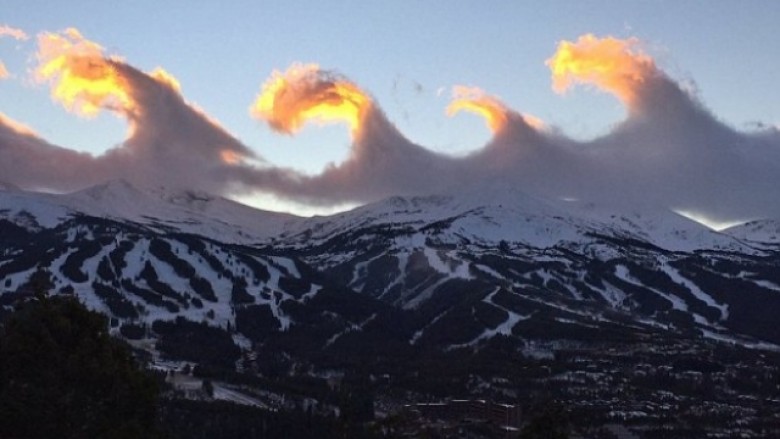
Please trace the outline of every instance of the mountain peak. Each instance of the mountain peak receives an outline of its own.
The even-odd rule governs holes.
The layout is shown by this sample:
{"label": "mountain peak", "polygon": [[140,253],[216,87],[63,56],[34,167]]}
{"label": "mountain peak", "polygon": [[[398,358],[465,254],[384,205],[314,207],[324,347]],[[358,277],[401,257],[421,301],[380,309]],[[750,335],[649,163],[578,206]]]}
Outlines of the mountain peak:
{"label": "mountain peak", "polygon": [[73,195],[79,194],[90,197],[95,199],[105,197],[117,196],[118,195],[122,196],[131,195],[135,196],[144,193],[125,179],[114,179],[100,184],[89,187],[73,193]]}

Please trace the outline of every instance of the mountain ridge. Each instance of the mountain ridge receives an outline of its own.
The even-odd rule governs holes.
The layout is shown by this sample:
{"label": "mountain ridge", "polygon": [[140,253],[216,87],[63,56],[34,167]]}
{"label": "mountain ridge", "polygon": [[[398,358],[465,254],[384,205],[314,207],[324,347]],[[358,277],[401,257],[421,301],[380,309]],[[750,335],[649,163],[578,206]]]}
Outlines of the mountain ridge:
{"label": "mountain ridge", "polygon": [[[346,294],[357,294],[443,324],[440,317],[463,306],[451,303],[457,296],[490,314],[506,315],[461,343],[487,339],[524,325],[522,317],[551,312],[569,315],[566,319],[599,318],[615,310],[638,322],[648,322],[671,328],[681,325],[705,336],[743,340],[745,345],[780,343],[780,333],[770,327],[768,311],[780,307],[780,281],[773,273],[776,254],[772,248],[711,230],[667,209],[618,215],[608,208],[570,200],[552,202],[531,197],[512,187],[495,183],[458,193],[412,197],[393,197],[327,217],[302,218],[262,211],[207,194],[158,188],[143,191],[120,179],[66,195],[0,191],[0,216],[44,244],[23,246],[10,238],[0,263],[6,295],[24,286],[39,272],[58,291],[69,286],[92,307],[113,316],[120,307],[137,319],[142,316],[127,307],[144,308],[147,320],[183,318],[212,321],[220,327],[237,327],[236,313],[247,304],[259,306],[277,322],[273,326],[283,330],[295,324],[280,305],[297,297],[312,297],[324,280]],[[748,322],[752,306],[741,290],[761,298],[757,322]],[[426,328],[416,328],[414,340],[424,340]],[[316,281],[293,275],[301,269]],[[732,285],[724,291],[718,285]]]}
{"label": "mountain ridge", "polygon": [[716,432],[724,425],[757,432],[774,421],[761,413],[777,413],[780,342],[780,252],[775,244],[744,240],[709,230],[669,210],[622,211],[572,200],[555,202],[525,197],[512,187],[480,197],[479,192],[391,198],[328,217],[297,218],[260,212],[203,193],[171,190],[142,191],[120,181],[68,195],[35,194],[0,190],[0,322],[18,303],[42,293],[74,296],[89,308],[107,316],[111,333],[132,344],[153,367],[175,377],[194,367],[199,377],[218,380],[214,388],[229,388],[234,402],[296,409],[314,404],[324,410],[344,395],[343,389],[376,392],[377,410],[395,411],[421,401],[478,398],[514,403],[554,397],[593,424],[625,423],[654,426],[674,415],[709,425],[717,412]]}

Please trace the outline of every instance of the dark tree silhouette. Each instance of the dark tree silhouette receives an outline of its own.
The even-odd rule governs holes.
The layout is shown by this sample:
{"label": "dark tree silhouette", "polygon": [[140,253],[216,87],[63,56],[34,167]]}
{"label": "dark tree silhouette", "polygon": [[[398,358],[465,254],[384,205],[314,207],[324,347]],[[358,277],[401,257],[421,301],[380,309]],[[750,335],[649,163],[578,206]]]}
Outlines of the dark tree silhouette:
{"label": "dark tree silhouette", "polygon": [[39,293],[36,298],[21,305],[0,325],[0,437],[19,438],[88,438],[108,437],[124,439],[156,437],[156,407],[157,389],[153,378],[140,370],[126,345],[108,334],[106,317],[88,310],[73,298],[56,297],[48,298]]}
{"label": "dark tree silhouette", "polygon": [[569,424],[568,417],[562,407],[552,403],[546,403],[533,410],[531,416],[530,420],[521,431],[520,435],[520,439],[568,439]]}

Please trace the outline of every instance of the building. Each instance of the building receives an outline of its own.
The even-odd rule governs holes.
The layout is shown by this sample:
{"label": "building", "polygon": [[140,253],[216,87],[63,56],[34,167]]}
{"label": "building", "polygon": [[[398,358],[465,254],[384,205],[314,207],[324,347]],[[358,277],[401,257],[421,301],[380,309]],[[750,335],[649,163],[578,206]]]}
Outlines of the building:
{"label": "building", "polygon": [[444,402],[428,403],[421,403],[404,406],[409,410],[418,413],[422,418],[435,419],[453,422],[485,422],[500,427],[508,427],[519,428],[522,421],[522,412],[520,406],[509,404],[503,404],[482,400],[452,400]]}

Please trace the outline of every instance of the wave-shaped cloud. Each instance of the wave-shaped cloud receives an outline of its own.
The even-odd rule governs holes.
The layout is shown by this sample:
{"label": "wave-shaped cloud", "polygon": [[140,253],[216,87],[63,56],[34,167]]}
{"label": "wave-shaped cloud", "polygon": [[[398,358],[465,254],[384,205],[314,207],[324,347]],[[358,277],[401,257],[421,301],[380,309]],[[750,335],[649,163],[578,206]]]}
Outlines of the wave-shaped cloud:
{"label": "wave-shaped cloud", "polygon": [[551,68],[554,91],[564,92],[578,85],[590,85],[616,96],[627,108],[627,116],[606,135],[589,141],[577,141],[532,116],[512,110],[497,98],[473,87],[455,87],[447,114],[468,111],[483,116],[494,135],[486,145],[468,155],[456,157],[435,152],[408,140],[387,118],[374,98],[346,77],[311,64],[296,64],[284,72],[273,73],[250,108],[251,115],[282,135],[294,135],[306,123],[345,123],[353,140],[349,156],[342,162],[328,164],[318,175],[307,175],[266,162],[259,151],[249,148],[183,98],[178,80],[162,69],[146,74],[121,59],[105,55],[103,48],[74,30],[39,35],[37,79],[51,86],[53,97],[68,110],[86,118],[106,110],[127,119],[130,134],[120,145],[97,157],[52,145],[6,117],[0,117],[0,167],[6,180],[20,186],[71,189],[118,177],[141,182],[193,187],[224,193],[260,191],[314,204],[373,201],[386,196],[434,193],[481,184],[484,180],[501,180],[541,197],[578,199],[629,206],[660,205],[722,220],[736,220],[780,215],[777,189],[780,179],[780,133],[774,127],[755,132],[740,132],[721,122],[657,66],[637,40],[586,35],[573,42],[563,41],[546,64]]}
{"label": "wave-shaped cloud", "polygon": [[5,178],[21,186],[42,187],[58,190],[72,190],[114,178],[121,178],[144,184],[157,184],[201,188],[209,190],[222,190],[227,186],[218,176],[220,169],[246,159],[256,159],[255,154],[202,112],[186,102],[180,93],[180,86],[173,76],[161,69],[148,74],[136,69],[119,58],[106,55],[100,45],[84,38],[77,29],[68,29],[60,33],[43,33],[38,36],[37,66],[34,73],[36,81],[50,85],[53,99],[70,111],[82,117],[90,118],[105,110],[125,119],[128,124],[128,137],[117,146],[96,157],[49,144],[36,136],[21,135],[6,116],[0,123],[5,135],[0,146],[0,163]]}

